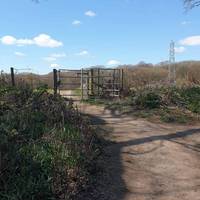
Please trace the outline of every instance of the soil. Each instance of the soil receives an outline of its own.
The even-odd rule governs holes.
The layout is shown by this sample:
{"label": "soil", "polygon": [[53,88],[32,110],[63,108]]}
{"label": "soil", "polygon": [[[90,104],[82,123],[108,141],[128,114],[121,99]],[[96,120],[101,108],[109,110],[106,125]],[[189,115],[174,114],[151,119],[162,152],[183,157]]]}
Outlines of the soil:
{"label": "soil", "polygon": [[119,115],[119,113],[107,111],[102,107],[80,104],[80,110],[91,117],[93,125],[98,128],[100,136],[102,134],[109,142],[105,143],[103,155],[98,160],[96,180],[93,186],[81,194],[79,199],[88,200],[165,200],[200,200],[200,126],[167,124],[156,122],[151,122],[141,119],[137,119],[127,116]]}

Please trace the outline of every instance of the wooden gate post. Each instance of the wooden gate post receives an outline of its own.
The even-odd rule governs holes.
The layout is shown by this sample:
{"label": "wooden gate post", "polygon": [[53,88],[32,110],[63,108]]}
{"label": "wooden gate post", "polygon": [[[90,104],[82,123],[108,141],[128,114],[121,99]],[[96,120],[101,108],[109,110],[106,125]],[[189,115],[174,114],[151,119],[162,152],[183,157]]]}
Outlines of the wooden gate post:
{"label": "wooden gate post", "polygon": [[100,69],[98,67],[98,99],[100,96]]}
{"label": "wooden gate post", "polygon": [[10,68],[11,72],[11,81],[13,88],[15,86],[15,82],[14,69],[13,67]]}
{"label": "wooden gate post", "polygon": [[84,77],[83,69],[81,69],[81,100],[85,99],[84,98],[84,88],[85,90],[83,83],[83,77],[84,79],[83,75]]}
{"label": "wooden gate post", "polygon": [[54,88],[54,95],[57,95],[58,82],[57,77],[57,70],[55,69],[53,69],[53,74]]}

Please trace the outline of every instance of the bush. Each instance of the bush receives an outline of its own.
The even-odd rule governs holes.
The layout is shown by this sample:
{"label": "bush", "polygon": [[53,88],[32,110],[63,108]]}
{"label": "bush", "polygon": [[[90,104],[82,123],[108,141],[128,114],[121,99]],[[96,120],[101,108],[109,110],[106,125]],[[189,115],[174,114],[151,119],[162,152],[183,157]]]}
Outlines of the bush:
{"label": "bush", "polygon": [[133,104],[140,107],[145,108],[153,109],[162,106],[168,107],[169,106],[176,106],[180,108],[185,108],[191,111],[196,113],[200,113],[200,87],[194,86],[192,87],[185,87],[181,88],[175,87],[162,87],[158,88],[150,87],[139,90],[132,92]]}
{"label": "bush", "polygon": [[[132,104],[131,104],[133,112],[135,112],[139,109],[150,109],[153,111],[147,114],[147,110],[145,112],[142,116],[150,114],[151,115],[160,115],[162,121],[167,122],[173,122],[184,123],[189,122],[195,119],[193,113],[200,114],[200,87],[195,86],[191,87],[185,87],[179,88],[174,86],[166,87],[151,87],[145,88],[138,90],[132,91]],[[130,104],[126,100],[126,105]],[[153,109],[157,109],[156,114]],[[141,117],[141,112],[140,115]]]}
{"label": "bush", "polygon": [[180,123],[185,123],[190,122],[194,120],[193,116],[189,115],[182,110],[181,110],[177,108],[172,109],[166,108],[164,108],[164,109],[160,111],[160,117],[161,121],[168,123],[175,123],[173,122]]}
{"label": "bush", "polygon": [[174,86],[170,87],[161,87],[159,91],[158,91],[162,97],[162,100],[165,106],[175,106],[184,107],[185,105],[185,101],[183,97],[182,97],[180,92],[181,90],[181,89]]}
{"label": "bush", "polygon": [[33,199],[31,200],[67,199],[76,193],[79,187],[85,183],[86,166],[92,155],[91,146],[92,136],[92,132],[86,120],[81,117],[77,110],[73,108],[71,102],[67,102],[59,96],[54,96],[47,93],[45,87],[34,91],[27,87],[21,88],[7,88],[0,93],[0,160],[0,200],[6,200],[10,199],[14,200]]}
{"label": "bush", "polygon": [[184,99],[186,104],[186,107],[191,111],[195,113],[200,113],[200,87],[195,86],[195,87],[186,88],[181,91],[181,95]]}
{"label": "bush", "polygon": [[153,109],[158,108],[162,105],[162,100],[161,96],[157,93],[155,91],[146,89],[147,90],[140,91],[133,96],[133,101],[135,105],[140,107],[143,108]]}

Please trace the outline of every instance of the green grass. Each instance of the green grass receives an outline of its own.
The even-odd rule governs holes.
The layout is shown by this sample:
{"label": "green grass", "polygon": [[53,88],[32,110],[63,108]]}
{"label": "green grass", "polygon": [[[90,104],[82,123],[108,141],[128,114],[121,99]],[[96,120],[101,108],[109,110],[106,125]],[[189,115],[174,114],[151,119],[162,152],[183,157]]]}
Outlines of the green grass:
{"label": "green grass", "polygon": [[80,96],[81,96],[82,90],[81,92],[81,88],[78,88],[73,91],[75,95]]}

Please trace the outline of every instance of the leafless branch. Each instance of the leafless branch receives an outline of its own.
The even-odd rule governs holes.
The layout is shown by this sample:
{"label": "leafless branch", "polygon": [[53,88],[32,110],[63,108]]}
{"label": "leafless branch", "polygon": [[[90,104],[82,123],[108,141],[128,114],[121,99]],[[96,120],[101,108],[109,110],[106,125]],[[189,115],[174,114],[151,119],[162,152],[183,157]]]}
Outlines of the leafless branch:
{"label": "leafless branch", "polygon": [[200,6],[200,0],[184,0],[184,3],[186,7],[186,9],[191,9],[195,7]]}

